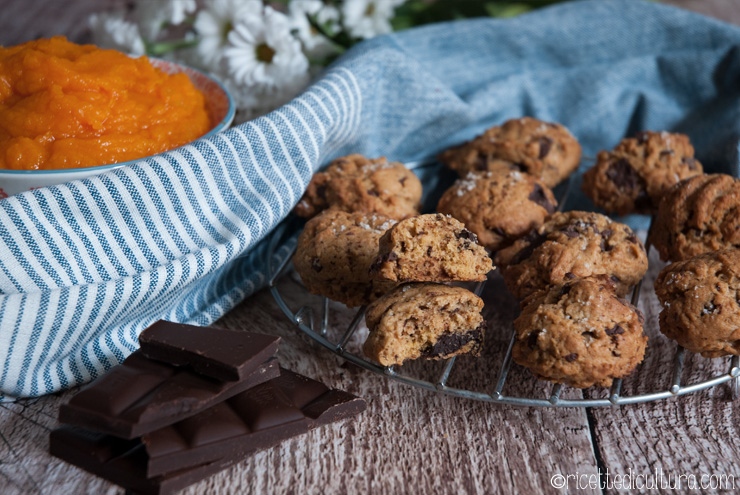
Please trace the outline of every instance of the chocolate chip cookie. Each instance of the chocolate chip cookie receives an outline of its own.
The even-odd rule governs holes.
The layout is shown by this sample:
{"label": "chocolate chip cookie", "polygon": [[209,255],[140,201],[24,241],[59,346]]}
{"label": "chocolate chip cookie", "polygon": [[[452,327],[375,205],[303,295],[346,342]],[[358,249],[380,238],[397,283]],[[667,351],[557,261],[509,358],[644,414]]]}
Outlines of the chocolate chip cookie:
{"label": "chocolate chip cookie", "polygon": [[703,170],[701,163],[694,158],[694,149],[686,135],[676,133],[644,131],[635,137],[623,139],[612,151],[602,151],[598,154],[596,164],[584,173],[582,187],[585,194],[591,198],[596,205],[603,208],[607,211],[623,215],[631,213],[651,213],[656,210],[661,198],[671,186],[686,178],[702,174]]}
{"label": "chocolate chip cookie", "polygon": [[432,283],[411,283],[398,286],[384,296],[369,305],[365,314],[366,323],[370,331],[363,348],[365,355],[384,366],[401,365],[406,361],[419,358],[444,359],[462,354],[479,355],[485,334],[485,321],[481,313],[485,302],[470,291],[461,287]]}
{"label": "chocolate chip cookie", "polygon": [[618,295],[623,296],[644,276],[648,266],[646,251],[642,243],[627,225],[613,221],[609,217],[594,212],[571,211],[554,213],[544,224],[510,246],[496,253],[494,260],[496,265],[503,268],[504,281],[511,292],[519,299],[523,299],[535,291],[575,279],[596,275],[606,275],[614,281]]}
{"label": "chocolate chip cookie", "polygon": [[371,268],[371,273],[378,279],[393,282],[417,282],[482,281],[493,268],[491,259],[483,246],[478,244],[476,235],[470,231],[459,221],[448,215],[433,213],[408,218],[398,222],[385,232],[379,242],[378,256]]}
{"label": "chocolate chip cookie", "polygon": [[480,244],[493,251],[509,245],[515,240],[542,224],[547,216],[555,211],[557,203],[551,190],[540,180],[530,175],[516,171],[507,172],[470,172],[463,178],[458,179],[440,198],[437,208],[438,212],[450,215],[464,223],[469,230],[476,234]]}
{"label": "chocolate chip cookie", "polygon": [[417,176],[400,162],[390,162],[384,158],[370,159],[358,154],[354,154],[334,160],[325,170],[314,174],[302,198],[293,210],[299,217],[310,218],[323,210],[332,207],[352,212],[376,213],[391,218],[400,219],[418,214],[422,191],[422,185]]}
{"label": "chocolate chip cookie", "polygon": [[688,350],[709,358],[731,355],[740,355],[740,249],[727,249],[701,255],[666,266],[659,274],[655,283],[655,290],[662,307],[659,317],[659,323],[661,332]]}
{"label": "chocolate chip cookie", "polygon": [[530,117],[507,120],[503,125],[490,128],[481,135],[470,141],[450,149],[440,154],[439,160],[451,169],[457,171],[463,178],[470,171],[520,170],[541,179],[549,188],[555,186],[577,169],[581,158],[581,147],[576,138],[561,124],[546,122]]}
{"label": "chocolate chip cookie", "polygon": [[370,266],[378,254],[378,243],[380,238],[396,220],[375,214],[351,213],[332,208],[323,212],[309,220],[298,238],[297,249],[292,261],[296,270],[307,290],[312,293],[322,295],[351,307],[369,303],[392,288],[396,284],[372,278],[369,273]]}
{"label": "chocolate chip cookie", "polygon": [[681,182],[668,191],[661,202],[650,230],[649,239],[664,261],[679,261],[704,253],[732,247],[740,247],[740,179],[724,174],[710,174],[690,178]]}
{"label": "chocolate chip cookie", "polygon": [[643,316],[639,310],[616,295],[608,277],[594,277],[574,280],[537,293],[529,298],[520,315],[514,322],[516,339],[512,352],[513,361],[528,368],[539,378],[579,388],[585,388],[595,385],[609,387],[615,378],[623,378],[630,374],[643,359],[647,343],[643,330]]}

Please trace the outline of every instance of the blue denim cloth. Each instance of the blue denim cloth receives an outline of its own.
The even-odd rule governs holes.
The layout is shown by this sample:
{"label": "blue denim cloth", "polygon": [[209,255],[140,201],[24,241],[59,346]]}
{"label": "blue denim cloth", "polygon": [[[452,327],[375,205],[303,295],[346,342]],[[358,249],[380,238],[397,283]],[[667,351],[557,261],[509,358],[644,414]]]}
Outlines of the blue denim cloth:
{"label": "blue denim cloth", "polygon": [[[433,25],[371,40],[352,49],[303,94],[275,112],[208,139],[90,179],[23,193],[0,201],[0,400],[45,394],[86,382],[118,363],[138,347],[139,332],[158,318],[204,325],[213,322],[267,282],[266,257],[285,258],[288,249],[271,249],[269,236],[299,200],[313,172],[334,157],[355,152],[407,162],[422,161],[507,119],[527,115],[565,124],[582,143],[586,157],[613,146],[622,138],[644,128],[689,133],[707,170],[737,174],[740,121],[740,28],[662,5],[634,0],[596,0],[562,4],[509,20],[482,19]],[[574,195],[567,208],[594,208],[580,193]],[[438,175],[427,168],[426,184],[433,184]],[[643,217],[627,219],[635,226],[645,225]]]}

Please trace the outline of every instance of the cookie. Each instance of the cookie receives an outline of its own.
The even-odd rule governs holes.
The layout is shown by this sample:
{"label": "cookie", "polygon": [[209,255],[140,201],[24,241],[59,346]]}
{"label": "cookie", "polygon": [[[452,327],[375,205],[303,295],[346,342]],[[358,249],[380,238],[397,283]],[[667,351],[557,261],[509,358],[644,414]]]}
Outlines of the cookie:
{"label": "cookie", "polygon": [[370,159],[358,154],[339,158],[330,163],[325,170],[314,174],[302,198],[293,210],[299,217],[310,218],[330,206],[350,212],[376,213],[391,218],[400,219],[418,214],[422,191],[421,182],[415,174],[402,164],[397,162],[390,162],[384,158]]}
{"label": "cookie", "polygon": [[370,267],[377,255],[379,239],[395,221],[381,215],[358,213],[350,213],[335,209],[329,209],[314,217],[307,222],[298,239],[296,252],[292,260],[295,268],[307,290],[314,294],[322,295],[351,307],[367,304],[391,289],[395,284],[372,278],[369,273]]}
{"label": "cookie", "polygon": [[448,215],[433,213],[404,219],[394,225],[380,238],[378,256],[371,268],[371,272],[376,278],[393,282],[410,282],[483,281],[493,268],[492,261],[484,247],[478,244],[476,235],[470,231],[459,221]]}
{"label": "cookie", "polygon": [[461,287],[432,283],[411,283],[398,286],[381,298],[369,305],[365,314],[366,323],[370,332],[363,346],[364,354],[384,366],[401,365],[406,361],[420,358],[435,359],[444,359],[463,354],[480,355],[486,326],[481,312],[485,302],[470,291]]}
{"label": "cookie", "polygon": [[686,135],[674,133],[645,131],[640,133],[635,137],[623,139],[612,151],[601,151],[598,155],[595,165],[585,172],[583,177],[582,190],[598,206],[609,212],[621,215],[633,213],[651,213],[656,210],[661,198],[673,185],[686,178],[702,174],[703,170],[701,163],[694,158],[694,149]]}
{"label": "cookie", "polygon": [[734,247],[740,247],[740,179],[724,174],[710,174],[690,178],[681,182],[667,192],[660,204],[650,230],[649,241],[658,251],[661,259],[665,261],[681,261],[707,252]]}
{"label": "cookie", "polygon": [[529,299],[514,323],[516,338],[512,351],[513,361],[529,369],[539,378],[583,389],[595,385],[609,387],[614,379],[628,376],[644,358],[647,341],[643,331],[643,317],[641,312],[625,300],[617,297],[607,276],[579,279],[538,292]]}
{"label": "cookie", "polygon": [[613,221],[607,216],[593,212],[570,211],[555,213],[540,227],[508,247],[495,254],[494,261],[502,270],[505,283],[511,292],[521,300],[537,290],[564,283],[570,280],[597,275],[606,275],[614,281],[618,295],[625,296],[633,286],[642,279],[649,265],[644,245],[627,225]]}
{"label": "cookie", "polygon": [[459,220],[477,236],[480,244],[492,251],[499,250],[543,223],[547,216],[555,211],[557,203],[551,190],[540,180],[530,175],[516,171],[507,172],[469,172],[465,178],[458,179],[450,188],[446,190],[438,202],[437,212],[448,214]]}
{"label": "cookie", "polygon": [[554,187],[579,167],[582,152],[581,146],[573,135],[561,124],[545,122],[531,117],[507,120],[503,125],[490,128],[481,135],[472,140],[450,149],[440,154],[439,160],[462,177],[471,171],[519,170],[530,174],[540,179],[549,187]]}
{"label": "cookie", "polygon": [[688,350],[709,358],[731,355],[740,355],[740,249],[727,249],[720,251],[708,253],[668,265],[659,274],[655,283],[655,290],[662,307],[659,317],[659,324],[661,332]]}

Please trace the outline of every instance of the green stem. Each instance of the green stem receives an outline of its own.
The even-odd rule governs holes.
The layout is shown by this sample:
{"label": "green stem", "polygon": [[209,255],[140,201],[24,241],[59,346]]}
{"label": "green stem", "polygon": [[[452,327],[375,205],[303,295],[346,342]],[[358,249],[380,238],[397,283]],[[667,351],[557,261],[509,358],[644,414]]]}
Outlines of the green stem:
{"label": "green stem", "polygon": [[178,50],[191,47],[197,45],[198,41],[197,39],[188,40],[182,39],[178,40],[155,42],[145,42],[146,54],[157,57]]}

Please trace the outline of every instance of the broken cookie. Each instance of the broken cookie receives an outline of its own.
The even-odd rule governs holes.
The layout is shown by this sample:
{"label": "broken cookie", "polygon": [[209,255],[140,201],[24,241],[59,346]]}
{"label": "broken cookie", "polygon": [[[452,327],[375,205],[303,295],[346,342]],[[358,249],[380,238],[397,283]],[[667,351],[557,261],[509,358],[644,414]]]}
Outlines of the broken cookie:
{"label": "broken cookie", "polygon": [[384,366],[401,365],[406,361],[420,358],[435,359],[444,359],[462,354],[479,355],[485,332],[485,321],[481,313],[485,302],[466,288],[434,283],[409,283],[397,287],[368,306],[365,317],[370,333],[363,347],[364,354]]}
{"label": "broken cookie", "polygon": [[395,282],[424,281],[444,282],[451,281],[482,281],[493,268],[491,259],[483,246],[478,244],[476,235],[465,227],[462,223],[451,216],[437,213],[415,216],[401,221],[387,230],[380,239],[378,255],[371,268],[371,272],[376,279]]}

